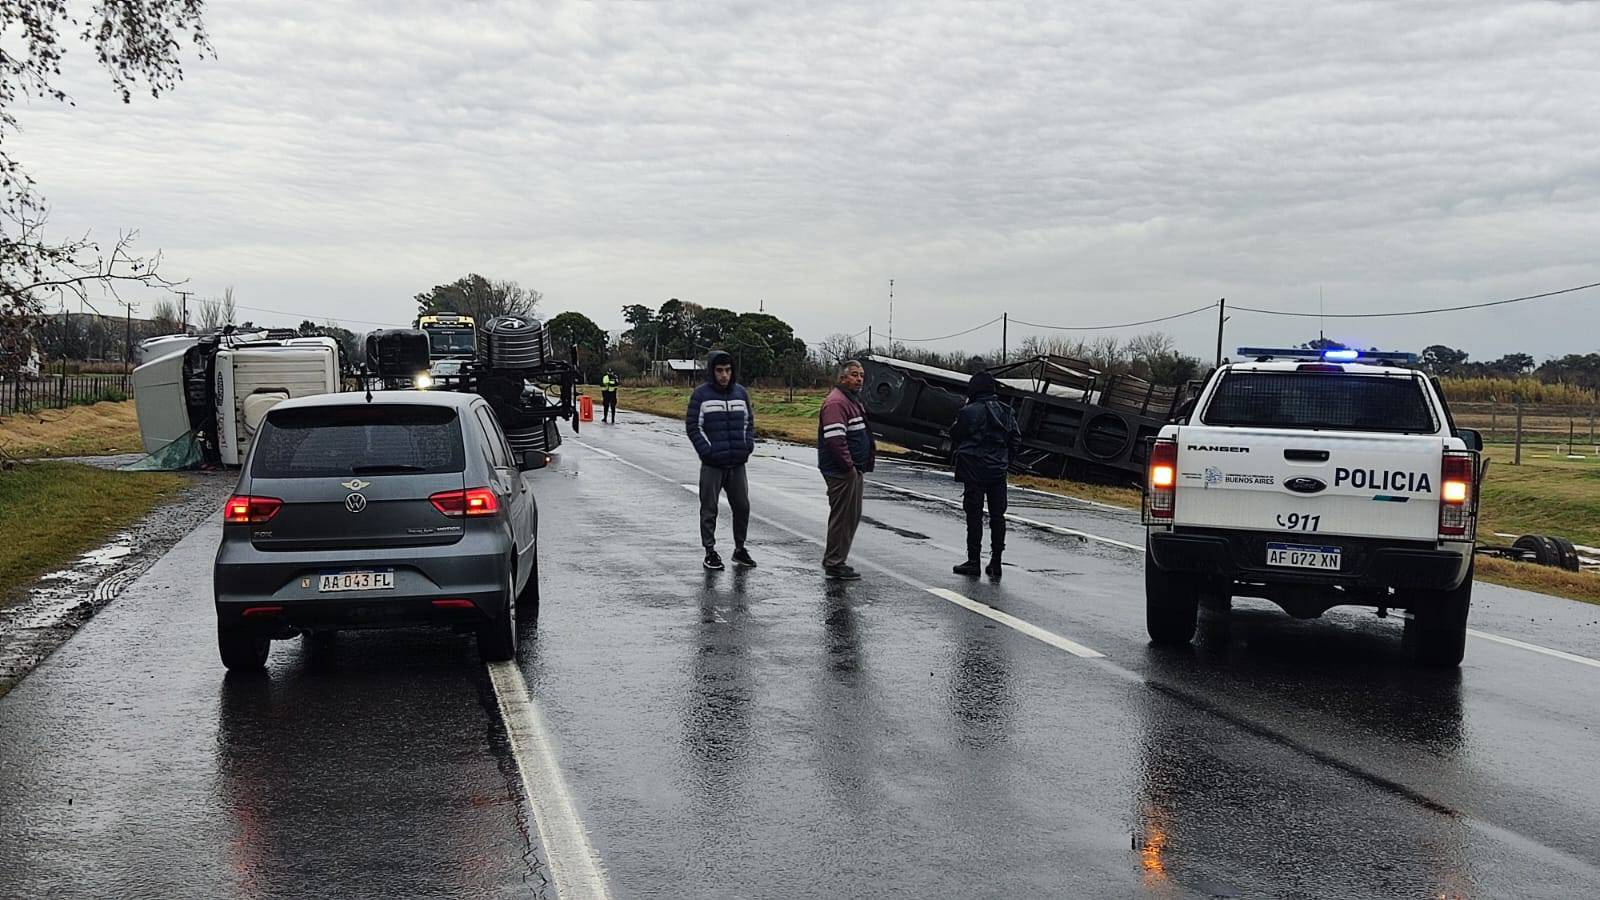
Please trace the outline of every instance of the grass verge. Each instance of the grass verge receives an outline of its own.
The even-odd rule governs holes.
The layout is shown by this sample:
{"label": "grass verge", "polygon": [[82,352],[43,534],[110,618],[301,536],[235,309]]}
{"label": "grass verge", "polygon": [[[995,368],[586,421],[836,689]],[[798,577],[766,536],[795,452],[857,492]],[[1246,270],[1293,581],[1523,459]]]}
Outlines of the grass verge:
{"label": "grass verge", "polygon": [[123,401],[21,413],[0,418],[0,451],[18,458],[53,458],[67,456],[102,455],[123,452],[137,452],[142,449],[134,401]]}
{"label": "grass verge", "polygon": [[137,522],[163,500],[177,492],[185,482],[181,476],[163,473],[121,473],[68,463],[44,462],[18,466],[13,470],[0,472],[0,545],[0,605],[10,601],[41,575],[61,568],[80,555],[102,544],[113,534]]}
{"label": "grass verge", "polygon": [[[818,416],[827,391],[812,389],[795,391],[791,402],[787,390],[754,389],[749,391],[754,405],[758,437],[810,444],[814,444]],[[678,387],[624,388],[618,391],[618,405],[622,408],[683,420],[692,388]]]}

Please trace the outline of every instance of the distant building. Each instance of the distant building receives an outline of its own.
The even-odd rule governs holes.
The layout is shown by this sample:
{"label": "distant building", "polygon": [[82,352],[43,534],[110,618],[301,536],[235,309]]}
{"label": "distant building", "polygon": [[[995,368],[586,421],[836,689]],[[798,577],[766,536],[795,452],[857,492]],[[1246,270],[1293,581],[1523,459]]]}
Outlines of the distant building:
{"label": "distant building", "polygon": [[696,359],[670,359],[655,362],[654,375],[663,381],[673,383],[692,383],[701,380],[704,376],[704,361]]}

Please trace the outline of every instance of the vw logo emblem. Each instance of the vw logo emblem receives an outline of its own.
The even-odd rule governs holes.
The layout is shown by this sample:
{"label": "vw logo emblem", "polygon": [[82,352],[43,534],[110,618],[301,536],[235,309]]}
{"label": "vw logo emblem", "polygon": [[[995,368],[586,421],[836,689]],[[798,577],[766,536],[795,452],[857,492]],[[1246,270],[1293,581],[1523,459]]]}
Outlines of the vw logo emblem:
{"label": "vw logo emblem", "polygon": [[351,513],[360,513],[367,507],[367,501],[364,495],[360,493],[352,493],[345,498],[344,504],[346,509]]}
{"label": "vw logo emblem", "polygon": [[1297,477],[1285,480],[1284,485],[1289,491],[1305,494],[1317,493],[1325,489],[1327,485],[1319,479],[1308,477]]}

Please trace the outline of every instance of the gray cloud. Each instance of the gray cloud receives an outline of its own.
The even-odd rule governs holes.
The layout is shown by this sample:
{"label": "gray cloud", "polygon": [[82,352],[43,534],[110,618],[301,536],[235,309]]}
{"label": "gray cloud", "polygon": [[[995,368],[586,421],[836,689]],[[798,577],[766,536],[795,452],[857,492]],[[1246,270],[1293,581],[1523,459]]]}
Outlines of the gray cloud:
{"label": "gray cloud", "polygon": [[[755,3],[549,7],[515,3],[229,1],[209,7],[218,60],[193,63],[175,94],[123,107],[79,52],[70,76],[77,109],[27,109],[16,149],[42,180],[63,231],[137,226],[202,293],[237,284],[241,304],[378,321],[408,320],[410,294],[473,269],[544,289],[550,312],[576,308],[615,328],[620,305],[676,297],[746,309],[762,298],[809,337],[887,324],[886,279],[897,279],[896,334],[913,337],[954,332],[1005,310],[1027,321],[1084,325],[1170,313],[1214,300],[1307,310],[1366,311],[1487,299],[1600,280],[1594,247],[1600,231],[1600,68],[1594,64],[1600,4],[1421,3],[1263,6],[1215,2],[1017,6],[914,3],[879,8]],[[1600,296],[1577,295],[1538,307],[1330,328],[1352,340],[1411,348],[1442,340],[1483,356],[1518,350],[1549,354],[1592,350]],[[1305,340],[1316,324],[1237,316],[1229,344]],[[1193,353],[1212,346],[1215,324],[1200,316],[1169,327]],[[954,344],[998,344],[998,330]]]}

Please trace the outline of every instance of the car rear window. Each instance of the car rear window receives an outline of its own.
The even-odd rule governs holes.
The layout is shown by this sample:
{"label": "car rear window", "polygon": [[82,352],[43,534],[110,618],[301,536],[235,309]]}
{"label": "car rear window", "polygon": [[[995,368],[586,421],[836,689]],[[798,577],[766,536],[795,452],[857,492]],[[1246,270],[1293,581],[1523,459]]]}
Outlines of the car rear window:
{"label": "car rear window", "polygon": [[354,474],[433,474],[462,472],[465,460],[461,429],[455,409],[405,405],[363,405],[282,410],[269,413],[257,440],[251,474],[257,478],[300,478],[346,476]]}
{"label": "car rear window", "polygon": [[1407,433],[1435,433],[1439,428],[1420,380],[1410,376],[1380,376],[1314,372],[1244,372],[1227,372],[1208,403],[1202,419],[1206,425],[1248,427],[1340,430]]}

